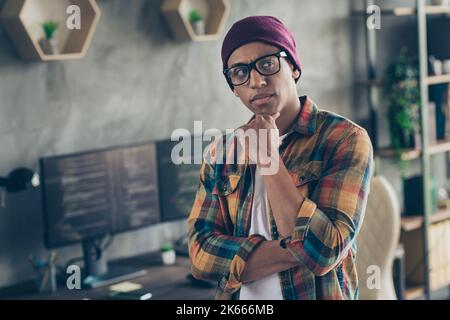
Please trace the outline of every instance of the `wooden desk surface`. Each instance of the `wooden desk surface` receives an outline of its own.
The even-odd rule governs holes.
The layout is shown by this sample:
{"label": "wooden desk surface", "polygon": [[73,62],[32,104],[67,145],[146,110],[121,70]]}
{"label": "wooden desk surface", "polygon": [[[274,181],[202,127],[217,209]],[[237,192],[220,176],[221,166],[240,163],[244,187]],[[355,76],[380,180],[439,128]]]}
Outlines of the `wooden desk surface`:
{"label": "wooden desk surface", "polygon": [[[215,288],[207,288],[196,286],[186,278],[190,270],[188,257],[177,256],[175,265],[163,266],[159,253],[151,253],[140,256],[112,262],[113,264],[130,266],[147,270],[147,275],[127,281],[142,284],[144,289],[152,293],[152,299],[157,300],[211,300],[214,296]],[[17,299],[56,300],[104,299],[108,299],[110,291],[109,286],[93,289],[70,290],[65,287],[64,283],[58,286],[58,292],[50,294],[41,294],[37,293],[33,282],[29,281],[5,288],[0,290],[0,299]]]}

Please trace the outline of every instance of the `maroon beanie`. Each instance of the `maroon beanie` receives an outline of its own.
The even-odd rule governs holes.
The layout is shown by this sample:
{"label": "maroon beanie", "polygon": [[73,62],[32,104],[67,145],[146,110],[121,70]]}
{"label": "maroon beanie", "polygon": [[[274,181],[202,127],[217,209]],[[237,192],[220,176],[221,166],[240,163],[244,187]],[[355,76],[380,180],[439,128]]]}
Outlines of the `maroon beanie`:
{"label": "maroon beanie", "polygon": [[[224,71],[227,67],[228,59],[236,49],[246,44],[253,42],[263,42],[277,47],[286,52],[292,64],[301,72],[301,65],[297,54],[296,43],[292,34],[280,20],[271,16],[250,16],[234,23],[233,25],[226,35],[222,45],[222,49],[221,53]],[[300,77],[295,80],[298,81]]]}

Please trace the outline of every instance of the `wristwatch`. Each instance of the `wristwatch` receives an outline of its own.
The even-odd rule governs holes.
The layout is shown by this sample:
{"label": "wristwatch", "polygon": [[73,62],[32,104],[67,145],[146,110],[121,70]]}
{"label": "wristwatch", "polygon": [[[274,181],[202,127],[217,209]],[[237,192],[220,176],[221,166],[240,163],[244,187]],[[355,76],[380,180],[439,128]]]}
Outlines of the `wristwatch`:
{"label": "wristwatch", "polygon": [[281,248],[286,249],[287,249],[286,238],[282,238],[279,243]]}

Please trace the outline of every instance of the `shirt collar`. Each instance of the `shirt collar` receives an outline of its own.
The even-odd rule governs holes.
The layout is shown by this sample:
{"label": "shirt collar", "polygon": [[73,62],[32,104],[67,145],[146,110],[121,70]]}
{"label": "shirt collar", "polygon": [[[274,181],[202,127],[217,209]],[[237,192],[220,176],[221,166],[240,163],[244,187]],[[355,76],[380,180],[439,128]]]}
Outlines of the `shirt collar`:
{"label": "shirt collar", "polygon": [[317,118],[319,110],[315,103],[307,96],[300,97],[301,109],[299,113],[298,118],[294,130],[295,131],[301,134],[308,135],[312,135],[316,130],[317,122]]}

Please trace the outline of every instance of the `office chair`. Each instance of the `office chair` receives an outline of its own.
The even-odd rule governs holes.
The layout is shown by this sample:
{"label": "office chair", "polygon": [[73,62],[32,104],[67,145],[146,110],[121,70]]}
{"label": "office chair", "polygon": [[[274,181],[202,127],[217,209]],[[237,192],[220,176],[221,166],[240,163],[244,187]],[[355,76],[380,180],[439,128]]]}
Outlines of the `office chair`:
{"label": "office chair", "polygon": [[[369,195],[363,223],[360,232],[357,237],[357,245],[358,249],[357,253],[356,262],[360,289],[359,299],[364,300],[396,300],[397,298],[394,286],[393,275],[392,270],[395,252],[399,242],[400,232],[400,206],[394,190],[391,184],[382,176],[376,176],[372,179],[371,186],[371,190]],[[377,275],[380,279],[374,279]]]}

